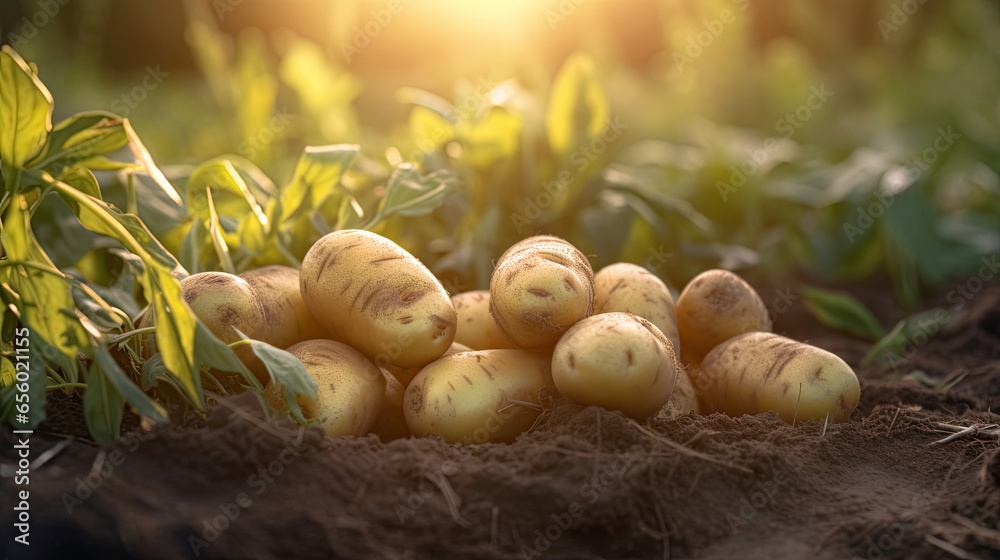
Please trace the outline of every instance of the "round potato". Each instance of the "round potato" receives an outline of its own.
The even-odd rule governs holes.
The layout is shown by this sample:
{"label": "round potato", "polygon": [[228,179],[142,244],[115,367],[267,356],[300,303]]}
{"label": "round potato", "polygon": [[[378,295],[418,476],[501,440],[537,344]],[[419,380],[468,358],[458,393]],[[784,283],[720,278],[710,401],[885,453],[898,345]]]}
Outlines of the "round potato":
{"label": "round potato", "polygon": [[677,314],[673,298],[667,286],[656,276],[643,267],[629,263],[617,263],[603,268],[594,275],[595,296],[594,315],[612,312],[628,312],[650,321],[672,342],[676,353],[680,348],[680,341],[677,326]]}
{"label": "round potato", "polygon": [[510,247],[499,260],[490,282],[490,312],[503,334],[520,347],[535,349],[551,348],[570,327],[593,312],[594,296],[593,271],[585,256],[568,242],[554,236],[536,236],[524,240]]}
{"label": "round potato", "polygon": [[442,356],[452,343],[455,335],[456,312],[444,288],[422,263],[393,242],[374,233],[357,230],[344,230],[325,235],[311,248],[304,258],[300,275],[302,296],[317,321],[333,334],[334,338],[345,342],[371,357],[380,368],[390,365],[406,368],[423,366]]}
{"label": "round potato", "polygon": [[701,399],[710,412],[722,412],[731,416],[776,411],[788,423],[812,420],[842,422],[848,420],[859,402],[860,390],[858,379],[850,366],[837,356],[825,350],[771,333],[753,332],[735,337],[719,345],[707,355],[701,365],[699,380],[706,387]]}
{"label": "round potato", "polygon": [[455,294],[451,299],[457,313],[457,327],[455,341],[465,345],[474,350],[516,348],[517,346],[504,335],[497,325],[489,310],[490,304],[490,292],[486,289]]}
{"label": "round potato", "polygon": [[734,273],[725,270],[713,269],[700,274],[690,281],[678,298],[676,306],[681,361],[686,365],[697,366],[708,352],[720,343],[743,333],[759,331],[770,331],[772,327],[768,312],[761,298],[749,284]]}
{"label": "round potato", "polygon": [[287,351],[301,360],[309,374],[318,384],[317,398],[311,399],[299,396],[298,401],[305,417],[319,419],[320,426],[329,436],[365,435],[378,417],[386,392],[386,380],[382,371],[360,352],[345,344],[329,340],[310,340],[301,342],[289,347]]}
{"label": "round potato", "polygon": [[555,385],[561,394],[581,404],[596,405],[622,412],[636,418],[644,418],[660,410],[670,399],[676,380],[678,369],[671,342],[649,321],[628,313],[615,312],[592,316],[581,321],[568,330],[556,346],[552,361],[552,374]]}
{"label": "round potato", "polygon": [[444,357],[423,368],[407,387],[404,403],[404,414],[411,433],[416,436],[439,435],[450,443],[476,443],[509,441],[532,426],[541,411],[540,402],[540,390],[552,387],[550,371],[550,354],[516,349],[496,349],[458,353]]}
{"label": "round potato", "polygon": [[251,286],[259,301],[263,312],[263,319],[260,329],[260,340],[282,349],[301,341],[315,339],[329,339],[330,335],[319,324],[312,315],[301,296],[299,271],[288,266],[272,265],[248,271],[239,275]]}

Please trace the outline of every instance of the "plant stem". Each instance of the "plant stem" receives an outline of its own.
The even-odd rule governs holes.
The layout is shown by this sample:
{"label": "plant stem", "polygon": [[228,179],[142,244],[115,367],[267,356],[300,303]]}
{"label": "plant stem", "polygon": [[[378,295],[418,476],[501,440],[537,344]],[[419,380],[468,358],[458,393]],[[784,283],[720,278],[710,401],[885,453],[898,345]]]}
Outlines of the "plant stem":
{"label": "plant stem", "polygon": [[49,391],[57,389],[64,389],[87,388],[87,383],[61,383],[54,385],[50,385],[46,387],[46,391]]}

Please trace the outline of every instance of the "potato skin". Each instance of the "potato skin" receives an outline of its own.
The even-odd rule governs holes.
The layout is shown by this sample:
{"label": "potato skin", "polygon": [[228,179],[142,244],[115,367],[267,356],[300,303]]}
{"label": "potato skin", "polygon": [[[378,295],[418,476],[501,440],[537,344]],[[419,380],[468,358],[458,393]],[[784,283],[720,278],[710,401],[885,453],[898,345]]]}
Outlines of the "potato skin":
{"label": "potato skin", "polygon": [[328,234],[315,243],[304,258],[300,275],[303,299],[319,323],[331,332],[335,339],[343,341],[373,358],[381,368],[390,365],[406,368],[422,366],[442,356],[452,343],[455,335],[456,313],[449,297],[439,282],[421,262],[390,240],[373,233],[359,230],[344,230]]}
{"label": "potato skin", "polygon": [[490,311],[502,333],[521,348],[537,349],[551,348],[570,327],[593,312],[594,296],[593,271],[585,256],[568,242],[553,236],[536,236],[521,241],[508,249],[499,260],[490,282]]}
{"label": "potato skin", "polygon": [[686,365],[697,366],[714,347],[731,338],[747,332],[770,331],[772,326],[768,311],[758,294],[747,282],[737,275],[726,270],[714,269],[702,273],[691,280],[681,293],[676,303],[677,323],[680,340],[681,361]]}
{"label": "potato skin", "polygon": [[[408,368],[404,369],[393,366],[389,366],[385,369],[398,380],[402,385],[404,390],[416,375],[421,371],[421,367]],[[454,341],[442,357],[462,352],[468,352],[473,350],[464,345]]]}
{"label": "potato skin", "polygon": [[319,339],[299,342],[286,350],[301,360],[309,374],[319,385],[316,400],[299,396],[298,401],[306,418],[318,418],[323,429],[329,436],[360,436],[367,433],[378,416],[386,393],[386,381],[382,371],[360,352],[345,344],[335,341]]}
{"label": "potato skin", "polygon": [[644,318],[654,324],[673,344],[675,352],[681,348],[677,325],[677,314],[674,301],[669,289],[658,277],[642,267],[631,263],[616,263],[603,268],[594,275],[595,297],[594,314],[614,312],[627,312]]}
{"label": "potato skin", "polygon": [[656,414],[656,418],[669,421],[690,412],[700,414],[700,407],[695,390],[689,377],[686,371],[678,370],[674,389],[669,400]]}
{"label": "potato skin", "polygon": [[516,349],[495,349],[459,353],[441,358],[422,369],[407,387],[404,404],[404,414],[410,430],[415,436],[438,435],[450,443],[476,443],[509,441],[532,426],[541,411],[516,405],[501,411],[508,404],[508,400],[518,400],[538,404],[541,390],[552,387],[549,354]]}
{"label": "potato skin", "polygon": [[457,322],[455,342],[462,344],[474,350],[517,348],[515,344],[506,337],[497,325],[489,310],[490,306],[490,290],[477,290],[455,294],[451,299],[457,313]]}
{"label": "potato skin", "polygon": [[659,411],[670,399],[679,369],[671,342],[649,321],[629,313],[613,312],[590,317],[581,321],[568,330],[556,346],[552,360],[552,374],[555,385],[561,394],[581,404],[596,405],[623,412],[630,417],[644,418]]}
{"label": "potato skin", "polygon": [[859,382],[851,367],[836,355],[822,349],[771,333],[753,332],[735,337],[719,345],[707,355],[701,365],[699,380],[706,388],[701,400],[708,408],[708,412],[722,412],[731,416],[776,411],[788,423],[812,420],[825,421],[829,412],[829,422],[843,422],[848,420],[858,404],[860,393]]}
{"label": "potato skin", "polygon": [[283,349],[301,341],[315,339],[327,339],[331,336],[323,329],[312,315],[301,296],[299,272],[290,266],[272,265],[244,272],[238,275],[248,283],[256,294],[263,310],[263,321],[260,329],[262,341]]}

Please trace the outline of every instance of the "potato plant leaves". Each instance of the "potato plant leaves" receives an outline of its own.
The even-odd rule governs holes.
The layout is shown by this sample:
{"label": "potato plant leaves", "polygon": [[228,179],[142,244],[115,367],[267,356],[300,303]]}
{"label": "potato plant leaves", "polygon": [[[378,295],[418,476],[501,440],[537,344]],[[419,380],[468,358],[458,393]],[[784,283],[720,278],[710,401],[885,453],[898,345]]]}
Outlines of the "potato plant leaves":
{"label": "potato plant leaves", "polygon": [[848,332],[856,336],[872,340],[877,340],[886,334],[884,329],[872,313],[854,297],[846,294],[813,287],[802,287],[800,291],[808,310],[819,322],[828,327]]}

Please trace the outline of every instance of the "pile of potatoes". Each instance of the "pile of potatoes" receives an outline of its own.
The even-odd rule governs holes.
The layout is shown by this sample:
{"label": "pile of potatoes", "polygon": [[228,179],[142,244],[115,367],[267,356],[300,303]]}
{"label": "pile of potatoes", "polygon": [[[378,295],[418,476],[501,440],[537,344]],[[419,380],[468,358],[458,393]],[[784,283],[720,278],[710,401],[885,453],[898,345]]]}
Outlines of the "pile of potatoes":
{"label": "pile of potatoes", "polygon": [[[602,406],[638,419],[718,412],[735,416],[776,410],[785,421],[846,421],[857,406],[860,392],[857,376],[843,360],[823,350],[772,333],[767,310],[755,290],[735,273],[712,269],[694,278],[675,301],[665,283],[644,268],[626,263],[614,264],[594,273],[587,258],[570,243],[553,236],[530,237],[509,248],[498,260],[488,289],[450,295],[421,262],[390,240],[368,231],[346,230],[325,235],[307,252],[300,270],[277,265],[235,276],[216,272],[194,274],[181,282],[186,302],[209,329],[227,343],[238,339],[235,329],[298,356],[319,387],[316,399],[298,398],[304,412],[332,436],[375,433],[384,439],[436,435],[451,443],[507,442],[531,427],[557,394],[581,404]],[[266,369],[245,345],[237,354],[264,385],[272,383]]]}

